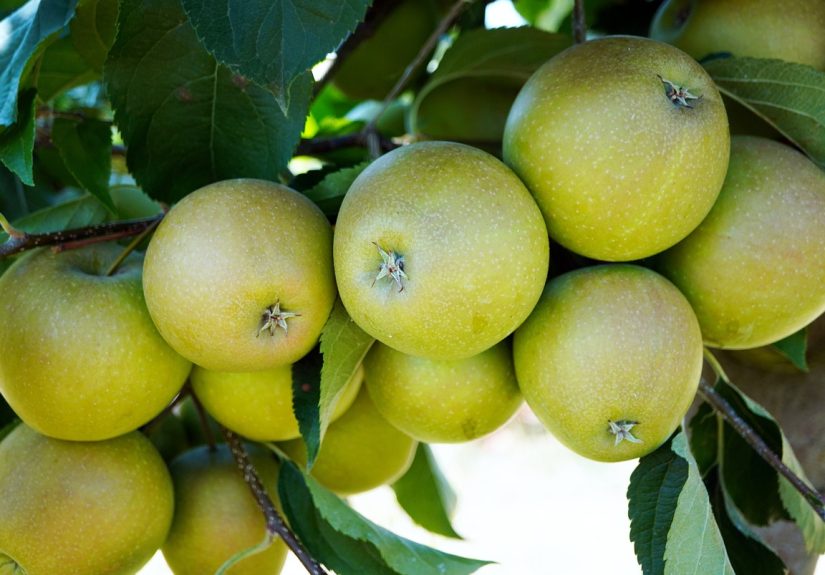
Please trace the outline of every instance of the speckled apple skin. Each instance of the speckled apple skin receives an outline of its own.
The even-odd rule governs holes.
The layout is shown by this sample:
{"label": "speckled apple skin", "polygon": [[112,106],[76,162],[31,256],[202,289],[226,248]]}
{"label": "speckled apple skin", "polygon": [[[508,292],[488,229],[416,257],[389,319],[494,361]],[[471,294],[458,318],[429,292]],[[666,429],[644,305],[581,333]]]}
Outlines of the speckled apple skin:
{"label": "speckled apple skin", "polygon": [[[260,180],[236,179],[211,184],[190,194],[170,210],[153,236],[146,253],[143,284],[149,311],[160,332],[174,349],[198,365],[218,371],[254,371],[273,368],[295,362],[315,345],[336,297],[332,260],[332,230],[323,213],[306,197],[282,185]],[[284,311],[301,314],[287,320],[289,330],[276,329],[274,333],[260,332],[264,311],[278,301]]]}
{"label": "speckled apple skin", "polygon": [[0,572],[18,573],[7,562],[18,565],[26,575],[68,575],[89,574],[130,575],[138,572],[164,542],[172,520],[174,495],[171,478],[162,459],[148,439],[137,432],[100,442],[73,442],[47,438],[22,423],[0,445]]}
{"label": "speckled apple skin", "polygon": [[163,410],[180,390],[191,369],[191,363],[179,355],[161,338],[150,317],[144,301],[141,280],[142,258],[133,253],[111,277],[104,276],[107,269],[124,248],[115,244],[99,244],[81,249],[55,253],[45,250],[33,252],[18,260],[0,279],[0,391],[21,419],[42,433],[57,438],[81,441],[93,441],[111,438],[135,430]]}
{"label": "speckled apple skin", "polygon": [[[700,65],[683,52],[666,44],[635,37],[610,37],[574,46],[555,56],[532,75],[519,94],[509,114],[503,140],[504,158],[532,192],[543,214],[551,237],[571,250],[588,257],[608,261],[628,261],[651,256],[675,244],[693,230],[711,209],[723,182],[728,162],[730,137],[725,109],[715,85]],[[660,76],[700,97],[688,108],[675,106],[668,97]]]}
{"label": "speckled apple skin", "polygon": [[[372,163],[354,182],[343,201],[336,225],[333,256],[340,296],[350,316],[365,331],[388,346],[408,354],[438,359],[458,359],[473,356],[502,340],[526,319],[539,297],[545,283],[549,261],[549,243],[542,217],[530,194],[512,171],[491,155],[466,145],[443,142],[422,142],[394,150]],[[406,278],[402,289],[387,279],[375,281],[382,259],[375,244],[404,256]]]}
{"label": "speckled apple skin", "polygon": [[690,236],[660,257],[661,270],[684,292],[697,314],[706,344],[715,347],[745,349],[770,344],[799,330],[825,311],[825,173],[800,153],[785,145],[761,138],[738,136],[733,139],[730,168],[718,201],[708,216]]}
{"label": "speckled apple skin", "polygon": [[[637,458],[653,451],[666,440],[678,426],[692,401],[699,383],[703,358],[702,338],[696,317],[684,296],[665,278],[648,269],[625,264],[616,264],[581,269],[559,276],[549,283],[536,309],[514,336],[514,362],[518,381],[527,403],[549,431],[572,450],[586,457],[601,461],[619,461]],[[641,443],[623,441],[616,445],[608,423],[624,420],[638,422],[630,431]]]}

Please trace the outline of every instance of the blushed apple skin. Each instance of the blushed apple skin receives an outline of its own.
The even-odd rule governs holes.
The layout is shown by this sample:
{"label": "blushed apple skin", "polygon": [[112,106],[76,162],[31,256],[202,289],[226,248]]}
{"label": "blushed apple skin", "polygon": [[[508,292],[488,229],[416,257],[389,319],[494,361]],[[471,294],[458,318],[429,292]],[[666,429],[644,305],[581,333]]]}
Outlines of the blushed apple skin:
{"label": "blushed apple skin", "polygon": [[[235,463],[227,444],[219,444],[213,452],[208,446],[202,446],[183,453],[172,462],[170,469],[175,488],[175,516],[167,539],[163,546],[164,557],[175,575],[193,575],[212,574],[233,555],[264,540],[266,529],[265,519]],[[287,546],[278,538],[270,547],[239,562],[228,571],[228,575],[279,575],[286,558]],[[271,500],[278,505],[277,489],[279,468],[272,456],[261,450],[254,450],[249,454]]]}
{"label": "blushed apple skin", "polygon": [[506,423],[523,402],[514,373],[510,348],[506,342],[502,342],[476,356],[460,360],[432,360],[406,355],[378,342],[371,348],[364,361],[369,393],[376,408],[391,424],[418,440],[433,443],[453,443],[470,441],[491,433]]}
{"label": "blushed apple skin", "polygon": [[686,294],[698,317],[707,346],[733,349],[747,349],[772,343],[799,330],[825,312],[825,174],[802,154],[783,144],[760,138],[738,136],[733,138],[730,168],[719,199],[710,214],[690,236],[660,256],[659,269]]}
{"label": "blushed apple skin", "polygon": [[62,575],[91,574],[130,575],[138,572],[164,542],[172,520],[174,496],[172,482],[164,462],[147,438],[137,432],[100,442],[73,442],[54,439],[44,436],[21,423],[0,445],[0,572],[17,573],[15,565],[27,575]]}
{"label": "blushed apple skin", "polygon": [[825,71],[825,3],[817,0],[668,0],[659,7],[651,26],[651,37],[675,45],[698,60],[717,53],[730,53],[734,56],[779,59],[808,65]]}
{"label": "blushed apple skin", "polygon": [[[294,363],[314,346],[330,312],[336,295],[331,256],[332,230],[323,213],[306,197],[282,185],[260,180],[236,179],[211,184],[192,193],[171,209],[156,230],[146,253],[143,284],[148,308],[159,331],[174,349],[198,365],[217,371],[256,371]],[[265,310],[277,303],[285,311],[301,315],[286,320],[289,328],[261,332]]]}
{"label": "blushed apple skin", "polygon": [[[702,368],[703,348],[698,322],[686,299],[668,280],[648,269],[624,263],[580,269],[555,278],[550,282],[533,314],[517,331],[514,338],[514,362],[518,381],[527,403],[547,429],[564,444],[581,455],[599,461],[619,461],[637,458],[653,451],[666,440],[678,426],[689,407],[697,390]],[[631,431],[640,443],[624,440],[616,445],[609,421],[636,421]]]}
{"label": "blushed apple skin", "polygon": [[[445,142],[422,142],[394,150],[375,161],[356,179],[345,197],[338,216],[334,244],[335,269],[341,299],[352,319],[365,331],[383,343],[405,353],[435,359],[459,359],[476,355],[507,337],[528,316],[539,297],[546,278],[549,261],[549,242],[541,214],[526,188],[507,167],[491,155],[465,145]],[[375,281],[383,260],[376,246],[403,256],[406,277],[402,288],[386,278]]]}
{"label": "blushed apple skin", "polygon": [[[730,137],[724,107],[717,89],[703,68],[685,53],[666,44],[635,37],[611,37],[576,45],[552,58],[531,76],[515,100],[505,127],[503,146],[504,158],[531,191],[543,214],[551,237],[574,252],[601,261],[627,261],[648,257],[672,246],[693,230],[710,210],[720,190],[727,169]],[[690,101],[690,108],[673,104],[660,77],[685,88],[700,99]]]}
{"label": "blushed apple skin", "polygon": [[107,268],[121,253],[124,247],[113,244],[99,244],[81,249],[57,253],[46,250],[32,252],[19,259],[0,279],[0,391],[21,419],[42,433],[56,438],[80,441],[94,441],[112,438],[137,429],[163,410],[180,390],[190,372],[191,364],[172,349],[162,338],[149,316],[141,287],[142,258],[132,253],[111,277],[106,277]]}

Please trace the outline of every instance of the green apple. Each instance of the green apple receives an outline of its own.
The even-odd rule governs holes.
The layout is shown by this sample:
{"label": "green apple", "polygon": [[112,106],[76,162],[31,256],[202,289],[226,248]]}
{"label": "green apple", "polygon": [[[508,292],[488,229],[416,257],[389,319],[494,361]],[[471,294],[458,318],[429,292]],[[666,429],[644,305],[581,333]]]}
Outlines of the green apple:
{"label": "green apple", "polygon": [[[293,410],[292,366],[288,365],[269,370],[254,372],[214,372],[195,365],[191,378],[193,391],[208,412],[222,425],[247,438],[258,441],[280,441],[300,437],[299,425]],[[354,401],[363,380],[363,370],[359,369],[344,389],[334,410],[332,420],[339,418]]]}
{"label": "green apple", "polygon": [[[385,18],[371,35],[358,44],[350,54],[344,56],[343,63],[335,73],[333,80],[335,86],[350,98],[383,100],[416,56],[424,43],[437,27],[437,9],[431,0],[402,0]],[[418,76],[424,70],[422,65],[413,73]]]}
{"label": "green apple", "polygon": [[691,404],[699,383],[703,359],[702,339],[697,319],[685,297],[667,280],[649,269],[625,264],[584,268],[559,276],[550,282],[533,314],[516,332],[514,340],[514,363],[519,384],[527,402],[540,420],[562,443],[583,456],[600,461],[617,461],[637,458],[653,451],[673,433]]}
{"label": "green apple", "polygon": [[[367,491],[395,481],[405,473],[412,463],[417,446],[416,441],[387,422],[375,408],[366,389],[364,385],[350,408],[336,421],[330,424],[325,435],[311,474],[320,484],[341,495],[348,495]],[[284,452],[301,465],[306,464],[306,449],[303,439],[297,439],[279,444]]]}
{"label": "green apple", "polygon": [[487,434],[502,426],[515,412],[522,402],[512,363],[511,352],[508,343],[502,342],[475,356],[459,360],[433,360],[406,355],[380,343],[373,345],[364,362],[369,394],[376,408],[391,424],[419,441],[432,442],[462,442],[472,440]]}
{"label": "green apple", "polygon": [[[219,567],[236,553],[262,542],[266,533],[265,519],[250,490],[237,466],[227,445],[222,443],[214,451],[205,445],[183,453],[172,462],[170,468],[175,490],[175,511],[171,529],[162,549],[164,557],[174,575],[199,575],[215,573]],[[228,571],[228,575],[278,575],[286,559],[287,547],[279,538],[270,547],[239,562]],[[277,504],[278,465],[269,453],[252,450],[250,457],[271,499]]]}
{"label": "green apple", "polygon": [[332,237],[331,226],[319,208],[304,196],[282,185],[259,180],[237,179],[211,184],[192,193],[171,209],[157,229],[148,248],[144,268],[144,290],[149,311],[161,334],[181,355],[208,369],[223,371],[254,371],[268,369],[295,362],[314,346],[333,305],[336,294],[331,255]]}
{"label": "green apple", "polygon": [[341,298],[352,319],[364,330],[386,345],[408,354],[438,359],[459,359],[476,355],[505,338],[529,315],[543,288],[549,263],[549,243],[541,214],[525,187],[507,167],[491,155],[462,144],[442,142],[422,142],[394,150],[372,163],[355,181],[343,200],[337,221],[334,243],[335,271]]}
{"label": "green apple", "polygon": [[706,344],[713,347],[740,349],[762,346],[783,338],[802,328],[825,311],[825,194],[825,174],[802,154],[783,144],[759,138],[738,136],[733,139],[730,167],[719,199],[708,216],[690,236],[660,257],[661,269],[685,294],[696,312]]}
{"label": "green apple", "polygon": [[674,44],[698,60],[715,53],[731,53],[735,56],[778,59],[810,65],[821,70],[825,69],[825,3],[820,0],[668,0],[659,7],[651,27],[651,37]]}
{"label": "green apple", "polygon": [[132,253],[111,277],[105,275],[108,267],[120,254],[123,248],[113,244],[99,244],[82,249],[57,253],[47,250],[34,251],[19,259],[0,279],[0,391],[21,419],[42,433],[61,439],[88,441],[107,439],[136,429],[158,414],[177,394],[189,374],[192,364],[176,353],[161,337],[148,314],[141,287],[142,258]]}
{"label": "green apple", "polygon": [[728,125],[721,97],[707,72],[687,54],[666,44],[635,37],[611,37],[578,44],[553,57],[528,80],[514,103],[504,131],[503,156],[530,189],[543,213],[551,237],[576,253],[599,260],[626,261],[649,257],[677,243],[694,229],[711,209],[723,182],[728,163],[729,149]]}
{"label": "green apple", "polygon": [[0,445],[0,573],[34,575],[70,575],[85,574],[130,575],[137,572],[164,542],[173,519],[173,486],[165,464],[148,439],[136,432],[100,442],[74,442],[48,438],[21,423]]}

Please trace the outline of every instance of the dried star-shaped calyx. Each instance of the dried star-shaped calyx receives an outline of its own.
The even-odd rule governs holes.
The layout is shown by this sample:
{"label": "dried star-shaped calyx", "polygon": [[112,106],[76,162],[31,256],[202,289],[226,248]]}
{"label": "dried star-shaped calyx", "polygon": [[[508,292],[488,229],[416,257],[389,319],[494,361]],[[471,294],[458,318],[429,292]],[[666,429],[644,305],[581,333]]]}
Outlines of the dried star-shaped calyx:
{"label": "dried star-shaped calyx", "polygon": [[701,99],[701,96],[697,96],[691,93],[687,87],[679,86],[672,82],[662,77],[657,75],[660,81],[664,84],[666,96],[674,105],[688,108],[692,108],[690,101]]}
{"label": "dried star-shaped calyx", "polygon": [[396,283],[399,288],[399,293],[404,290],[402,279],[407,279],[407,275],[404,270],[404,258],[392,250],[387,251],[380,247],[377,243],[373,242],[382,258],[382,262],[380,265],[379,271],[372,283],[373,287],[376,282],[384,278],[388,278]]}
{"label": "dried star-shaped calyx", "polygon": [[642,440],[634,436],[631,432],[632,428],[640,422],[628,420],[622,420],[616,421],[608,420],[609,432],[615,436],[615,440],[614,445],[619,445],[624,439],[632,443],[642,443]]}
{"label": "dried star-shaped calyx", "polygon": [[271,335],[275,335],[278,328],[283,329],[285,335],[288,331],[287,319],[294,317],[300,317],[300,314],[281,310],[279,300],[267,308],[262,315],[262,325],[258,332],[258,336],[267,330]]}

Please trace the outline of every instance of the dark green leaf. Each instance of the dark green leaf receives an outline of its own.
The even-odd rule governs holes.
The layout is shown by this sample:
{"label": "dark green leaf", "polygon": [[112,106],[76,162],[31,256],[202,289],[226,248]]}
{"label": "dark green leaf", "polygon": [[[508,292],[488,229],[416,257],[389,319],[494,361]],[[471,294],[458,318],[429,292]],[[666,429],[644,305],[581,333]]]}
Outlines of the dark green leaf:
{"label": "dark green leaf", "polygon": [[109,192],[117,211],[119,219],[135,219],[147,217],[160,213],[164,210],[161,205],[148,197],[139,187],[130,185],[117,185],[110,188]]}
{"label": "dark green leaf", "polygon": [[772,346],[791,362],[799,371],[809,372],[806,355],[807,351],[807,330],[804,328],[787,337],[772,344]]}
{"label": "dark green leaf", "polygon": [[30,59],[52,36],[66,25],[73,15],[77,0],[31,0],[1,22],[0,29],[6,31],[0,49],[0,127],[9,126],[16,122],[18,109],[17,102],[19,84]]}
{"label": "dark green leaf", "polygon": [[318,184],[303,193],[318,205],[327,216],[334,217],[337,213],[344,196],[354,181],[363,170],[368,166],[370,162],[363,162],[354,166],[339,170],[328,175]]}
{"label": "dark green leaf", "polygon": [[0,133],[0,160],[7,168],[13,172],[26,184],[30,186],[34,184],[33,175],[33,151],[35,132],[35,113],[36,91],[32,89],[24,92],[20,97],[19,102],[20,110],[18,114],[18,120],[14,125]]}
{"label": "dark green leaf", "polygon": [[664,558],[665,562],[664,575],[705,575],[709,573],[728,575],[734,575],[719,529],[714,518],[707,492],[700,475],[698,467],[690,452],[684,432],[680,432],[670,442],[672,451],[688,463],[688,474],[679,496],[668,535]]}
{"label": "dark green leaf", "polygon": [[0,425],[0,442],[15,429],[20,422],[20,420],[15,417],[13,417],[6,422],[1,424]]}
{"label": "dark green leaf", "polygon": [[542,30],[554,32],[558,31],[560,26],[564,20],[571,12],[574,4],[568,0],[514,0],[515,8],[524,19],[533,26]]}
{"label": "dark green leaf", "polygon": [[321,354],[316,351],[313,351],[292,366],[293,394],[293,409],[307,452],[307,469],[311,469],[320,449],[321,437],[321,422],[319,405],[321,393],[321,375],[323,360]]}
{"label": "dark green leaf", "polygon": [[[47,208],[37,211],[17,220],[12,224],[18,229],[31,233],[45,233],[98,224],[107,220],[108,212],[97,199],[89,195],[84,196]],[[6,233],[0,232],[0,244],[8,239]]]}
{"label": "dark green leaf", "polygon": [[279,99],[285,113],[289,107],[293,81],[335,49],[363,18],[370,0],[248,0],[244,2],[231,2],[227,0],[183,0],[183,5],[203,44],[221,62],[234,71],[247,77],[261,85],[269,86]]}
{"label": "dark green leaf", "polygon": [[284,115],[271,92],[221,66],[202,47],[179,4],[160,0],[124,0],[120,7],[118,35],[105,66],[105,75],[117,123],[128,146],[127,159],[131,172],[150,196],[171,202],[204,185],[222,179],[245,177],[276,180],[290,158],[304,125],[311,89],[311,75],[307,73],[294,82],[288,115]]}
{"label": "dark green leaf", "polygon": [[62,118],[55,118],[52,130],[52,139],[60,154],[65,166],[80,185],[91,193],[114,213],[115,207],[109,194],[108,184],[111,171],[111,129],[109,124],[100,120],[90,119],[81,120]]}
{"label": "dark green leaf", "polygon": [[312,478],[304,475],[290,462],[285,462],[281,470],[279,482],[279,495],[288,519],[299,537],[307,546],[311,554],[341,575],[385,574],[414,575],[462,575],[474,572],[489,562],[461,557],[436,550],[398,536],[373,523],[356,512],[334,494],[322,487]]}
{"label": "dark green leaf", "polygon": [[572,44],[568,36],[552,34],[531,27],[485,30],[473,30],[462,34],[444,55],[436,71],[419,93],[410,111],[410,124],[413,132],[436,138],[485,143],[500,142],[511,105],[525,81],[549,58]]}
{"label": "dark green leaf", "polygon": [[776,60],[748,58],[720,58],[705,63],[705,67],[722,93],[737,101],[769,123],[799,147],[815,162],[825,167],[825,106],[821,105],[825,90],[825,73],[805,65]]}
{"label": "dark green leaf", "polygon": [[77,8],[76,16],[70,24],[71,38],[77,51],[92,69],[99,73],[103,71],[104,63],[115,38],[118,10],[118,0],[82,0]]}
{"label": "dark green leaf", "polygon": [[629,516],[631,520],[630,540],[634,542],[635,553],[645,575],[660,575],[664,573],[665,565],[665,552],[669,533],[679,498],[688,476],[688,462],[671,449],[671,442],[669,441],[652,453],[641,458],[631,477],[627,495],[629,502]]}
{"label": "dark green leaf", "polygon": [[434,533],[454,538],[461,538],[454,529],[450,519],[455,509],[456,495],[440,470],[429,446],[423,443],[419,443],[412,465],[404,475],[397,481],[392,486],[399,504],[416,523]]}
{"label": "dark green leaf", "polygon": [[99,76],[76,50],[70,37],[59,39],[47,47],[40,62],[37,77],[38,96],[44,101],[49,101],[69,89],[94,81]]}
{"label": "dark green leaf", "polygon": [[698,467],[703,477],[718,463],[718,444],[719,422],[715,413],[709,404],[703,402],[699,407],[689,422],[691,451],[697,462]]}

